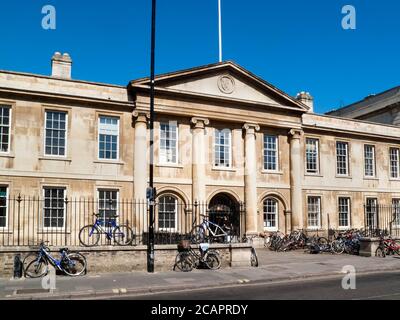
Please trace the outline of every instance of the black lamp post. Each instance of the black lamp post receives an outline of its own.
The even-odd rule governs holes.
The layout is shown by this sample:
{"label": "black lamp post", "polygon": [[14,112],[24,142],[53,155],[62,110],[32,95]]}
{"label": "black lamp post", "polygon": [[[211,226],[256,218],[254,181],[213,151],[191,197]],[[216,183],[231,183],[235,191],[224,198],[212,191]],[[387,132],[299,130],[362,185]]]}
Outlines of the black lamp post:
{"label": "black lamp post", "polygon": [[154,187],[154,107],[155,85],[155,39],[156,17],[156,0],[152,0],[152,11],[151,34],[151,49],[150,92],[150,179],[150,183],[147,197],[149,201],[149,230],[148,237],[147,260],[147,269],[149,273],[154,273],[154,225],[155,201],[156,193]]}

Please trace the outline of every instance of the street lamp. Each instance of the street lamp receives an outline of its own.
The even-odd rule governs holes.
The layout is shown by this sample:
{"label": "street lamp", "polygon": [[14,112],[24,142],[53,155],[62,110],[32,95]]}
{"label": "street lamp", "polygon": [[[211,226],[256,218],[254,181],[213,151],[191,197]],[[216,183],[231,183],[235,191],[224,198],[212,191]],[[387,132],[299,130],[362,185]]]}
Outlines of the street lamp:
{"label": "street lamp", "polygon": [[154,186],[154,107],[155,85],[155,39],[156,17],[156,0],[152,0],[152,10],[151,33],[151,48],[150,93],[150,173],[149,171],[150,179],[149,188],[147,192],[147,198],[149,202],[149,229],[148,236],[147,259],[147,269],[149,273],[154,273],[154,224],[155,202],[156,194]]}

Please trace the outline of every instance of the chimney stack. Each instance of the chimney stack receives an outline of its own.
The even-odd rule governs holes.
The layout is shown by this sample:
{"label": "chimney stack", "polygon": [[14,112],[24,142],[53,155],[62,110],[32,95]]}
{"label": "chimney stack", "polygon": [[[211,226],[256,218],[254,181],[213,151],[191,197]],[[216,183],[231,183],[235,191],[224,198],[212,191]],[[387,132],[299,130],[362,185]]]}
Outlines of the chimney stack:
{"label": "chimney stack", "polygon": [[315,112],[314,111],[314,100],[312,96],[311,96],[309,92],[305,92],[303,91],[299,93],[298,93],[296,97],[296,101],[297,100],[308,106],[310,108],[308,112],[311,113]]}
{"label": "chimney stack", "polygon": [[56,52],[53,56],[52,59],[52,77],[62,78],[67,79],[71,79],[72,60],[68,53],[64,53],[62,56],[60,52]]}

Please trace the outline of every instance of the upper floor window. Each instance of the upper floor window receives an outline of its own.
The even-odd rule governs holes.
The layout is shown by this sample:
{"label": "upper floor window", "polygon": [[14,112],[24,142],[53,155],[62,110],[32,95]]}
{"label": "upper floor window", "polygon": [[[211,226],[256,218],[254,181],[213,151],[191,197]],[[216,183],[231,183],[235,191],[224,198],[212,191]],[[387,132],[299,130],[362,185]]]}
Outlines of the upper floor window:
{"label": "upper floor window", "polygon": [[231,131],[228,129],[225,129],[221,130],[215,130],[215,161],[214,163],[216,167],[227,167],[227,168],[231,167]]}
{"label": "upper floor window", "polygon": [[9,152],[10,140],[10,126],[11,108],[8,106],[0,105],[0,152]]}
{"label": "upper floor window", "polygon": [[174,163],[176,164],[178,160],[177,156],[178,146],[178,128],[176,122],[168,122],[160,124],[160,163]]}
{"label": "upper floor window", "polygon": [[65,188],[51,187],[44,187],[44,228],[64,228],[65,224]]}
{"label": "upper floor window", "polygon": [[400,165],[399,148],[390,148],[390,177],[393,178],[400,178]]}
{"label": "upper floor window", "polygon": [[3,186],[1,187],[0,188],[0,228],[6,228],[7,226],[7,221],[8,201],[8,188],[4,186]]}
{"label": "upper floor window", "polygon": [[306,138],[306,169],[307,173],[313,173],[315,174],[319,172],[319,141],[318,139],[310,138]]}
{"label": "upper floor window", "polygon": [[119,157],[119,118],[115,117],[105,116],[99,116],[99,159],[112,160],[117,160]]}
{"label": "upper floor window", "polygon": [[349,227],[350,225],[350,198],[346,197],[340,197],[338,201],[339,221],[339,227]]}
{"label": "upper floor window", "polygon": [[336,142],[336,147],[337,167],[337,174],[340,175],[348,175],[349,173],[348,144],[347,142],[338,142],[340,141]]}
{"label": "upper floor window", "polygon": [[364,160],[365,172],[365,176],[372,177],[376,176],[375,175],[375,147],[371,145],[365,145],[364,148]]}
{"label": "upper floor window", "polygon": [[45,124],[45,155],[56,156],[66,156],[66,148],[67,116],[67,112],[51,111],[46,111],[45,115],[46,119]]}
{"label": "upper floor window", "polygon": [[321,198],[318,196],[309,196],[307,199],[308,219],[308,227],[311,228],[319,228],[320,226],[321,212]]}
{"label": "upper floor window", "polygon": [[277,136],[269,135],[264,135],[264,169],[266,170],[273,171],[277,171],[278,169],[278,138]]}

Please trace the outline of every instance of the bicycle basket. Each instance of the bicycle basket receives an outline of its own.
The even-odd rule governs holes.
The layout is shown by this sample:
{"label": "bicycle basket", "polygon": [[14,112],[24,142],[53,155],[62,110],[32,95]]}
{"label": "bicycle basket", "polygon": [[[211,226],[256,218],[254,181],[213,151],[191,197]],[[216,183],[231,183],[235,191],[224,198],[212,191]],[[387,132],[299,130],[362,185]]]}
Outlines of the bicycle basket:
{"label": "bicycle basket", "polygon": [[181,240],[178,244],[178,251],[185,251],[190,249],[191,247],[190,241],[188,240]]}

